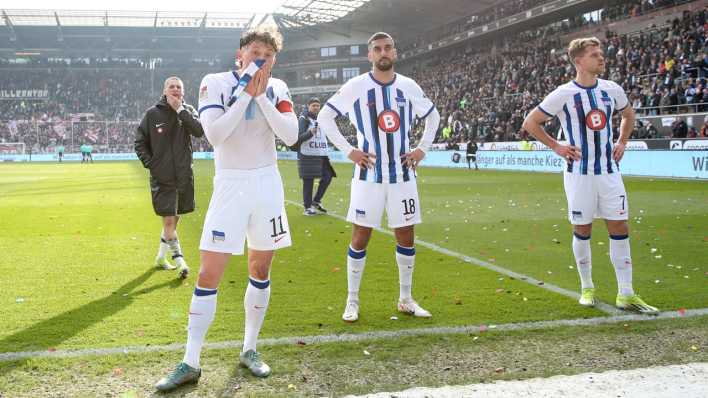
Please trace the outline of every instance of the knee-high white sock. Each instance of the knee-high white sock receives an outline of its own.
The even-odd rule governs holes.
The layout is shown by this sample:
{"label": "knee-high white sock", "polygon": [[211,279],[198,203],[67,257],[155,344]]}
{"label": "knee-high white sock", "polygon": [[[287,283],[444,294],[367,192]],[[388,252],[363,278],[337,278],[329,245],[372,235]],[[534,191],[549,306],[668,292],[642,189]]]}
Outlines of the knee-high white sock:
{"label": "knee-high white sock", "polygon": [[581,281],[581,286],[583,289],[588,288],[594,288],[592,277],[591,251],[590,236],[585,237],[574,232],[572,243],[573,252],[576,260],[576,265]]}
{"label": "knee-high white sock", "polygon": [[217,301],[217,289],[211,289],[201,288],[196,286],[192,299],[189,312],[188,335],[185,354],[183,361],[193,368],[200,368],[200,353],[208,330],[214,318]]}
{"label": "knee-high white sock", "polygon": [[396,260],[399,270],[399,284],[400,288],[399,299],[400,301],[412,299],[412,278],[415,261],[415,247],[404,247],[397,245],[396,248]]}
{"label": "knee-high white sock", "polygon": [[359,295],[358,295],[366,261],[366,250],[357,251],[350,246],[348,251],[347,262],[348,297],[347,301],[359,301]]}
{"label": "knee-high white sock", "polygon": [[245,319],[245,323],[244,342],[242,352],[252,350],[256,351],[256,345],[259,333],[264,320],[269,302],[270,292],[270,280],[259,280],[250,276],[244,299]]}
{"label": "knee-high white sock", "polygon": [[628,235],[610,235],[610,239],[609,243],[610,249],[610,255],[611,261],[615,269],[616,277],[618,285],[619,294],[626,296],[634,294],[632,283],[632,262],[630,252],[630,245]]}

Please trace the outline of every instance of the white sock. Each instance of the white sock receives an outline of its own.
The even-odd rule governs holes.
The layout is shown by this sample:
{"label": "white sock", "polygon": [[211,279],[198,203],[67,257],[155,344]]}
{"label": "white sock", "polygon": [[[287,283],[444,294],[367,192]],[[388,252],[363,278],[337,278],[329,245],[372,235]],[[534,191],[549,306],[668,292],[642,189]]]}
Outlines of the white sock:
{"label": "white sock", "polygon": [[610,235],[610,240],[609,244],[610,248],[610,255],[611,261],[615,269],[616,277],[618,285],[619,294],[625,296],[633,295],[634,293],[632,285],[632,264],[630,252],[630,245],[628,235]]}
{"label": "white sock", "polygon": [[217,301],[217,289],[211,289],[201,288],[196,286],[189,310],[188,337],[183,362],[194,368],[200,368],[200,353],[208,330],[214,318]]}
{"label": "white sock", "polygon": [[592,277],[591,251],[590,236],[586,237],[574,233],[572,243],[572,247],[576,262],[576,266],[580,277],[582,289],[589,288],[594,288]]}
{"label": "white sock", "polygon": [[179,262],[183,262],[184,260],[178,236],[175,230],[175,238],[171,240],[166,240],[171,256],[172,260]]}
{"label": "white sock", "polygon": [[415,260],[415,247],[408,248],[397,245],[396,248],[396,260],[399,270],[399,287],[400,285],[399,301],[409,300],[412,299],[411,291],[412,289],[412,278]]}
{"label": "white sock", "polygon": [[346,301],[359,301],[359,291],[366,260],[366,250],[357,251],[350,246],[348,251],[347,262],[348,297]]}
{"label": "white sock", "polygon": [[158,253],[158,258],[164,258],[167,253],[169,253],[169,247],[167,243],[167,241],[164,237],[164,232],[161,232],[160,239],[160,243]]}
{"label": "white sock", "polygon": [[250,350],[256,351],[256,345],[259,333],[264,320],[269,302],[270,292],[270,280],[260,280],[250,277],[248,285],[245,294],[244,302],[245,316],[245,325],[244,342],[242,352]]}

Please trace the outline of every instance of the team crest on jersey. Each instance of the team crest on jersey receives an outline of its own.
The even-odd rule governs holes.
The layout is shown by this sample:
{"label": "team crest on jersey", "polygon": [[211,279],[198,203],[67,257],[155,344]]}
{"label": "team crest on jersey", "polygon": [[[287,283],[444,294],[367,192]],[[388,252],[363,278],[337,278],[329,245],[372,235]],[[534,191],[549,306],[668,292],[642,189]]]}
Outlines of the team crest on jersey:
{"label": "team crest on jersey", "polygon": [[399,107],[404,107],[406,104],[406,99],[402,97],[396,97],[396,99],[395,99]]}
{"label": "team crest on jersey", "polygon": [[400,127],[400,119],[399,114],[392,110],[385,110],[379,114],[378,119],[378,125],[380,129],[387,133],[392,133],[398,131]]}
{"label": "team crest on jersey", "polygon": [[587,127],[592,130],[597,131],[601,131],[606,127],[607,123],[607,116],[603,111],[598,109],[594,109],[589,112],[586,116],[585,122]]}

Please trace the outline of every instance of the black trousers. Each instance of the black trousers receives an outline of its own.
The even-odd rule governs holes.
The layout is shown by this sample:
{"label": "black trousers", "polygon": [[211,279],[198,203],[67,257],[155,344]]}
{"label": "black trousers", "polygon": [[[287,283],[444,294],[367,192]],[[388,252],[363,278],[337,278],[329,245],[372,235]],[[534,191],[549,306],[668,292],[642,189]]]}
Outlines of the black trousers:
{"label": "black trousers", "polygon": [[[314,202],[320,203],[327,189],[331,182],[333,175],[330,167],[328,163],[323,169],[318,186],[318,188],[314,198]],[[314,186],[314,178],[303,178],[303,204],[305,208],[312,207],[313,199],[312,195]]]}

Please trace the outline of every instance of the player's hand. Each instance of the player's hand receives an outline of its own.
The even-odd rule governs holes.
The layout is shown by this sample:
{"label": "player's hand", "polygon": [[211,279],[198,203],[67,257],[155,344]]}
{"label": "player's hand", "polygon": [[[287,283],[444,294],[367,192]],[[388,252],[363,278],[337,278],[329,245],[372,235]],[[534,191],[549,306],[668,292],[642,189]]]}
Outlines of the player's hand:
{"label": "player's hand", "polygon": [[615,161],[615,162],[619,163],[623,157],[625,150],[625,143],[619,141],[614,145],[612,156]]}
{"label": "player's hand", "polygon": [[268,65],[264,65],[256,74],[257,80],[256,81],[255,97],[259,96],[265,93],[267,88],[268,81],[271,73],[271,67]]}
{"label": "player's hand", "polygon": [[401,158],[403,165],[411,168],[415,170],[417,166],[420,162],[425,156],[425,152],[419,148],[417,148],[412,151],[401,155]]}
{"label": "player's hand", "polygon": [[369,169],[374,167],[376,158],[375,154],[370,154],[362,151],[358,149],[353,149],[348,156],[350,160],[351,160],[356,164],[363,168]]}
{"label": "player's hand", "polygon": [[563,158],[568,162],[578,160],[580,160],[582,157],[581,151],[578,147],[569,145],[563,145],[559,144],[554,148],[554,152],[558,155]]}
{"label": "player's hand", "polygon": [[166,98],[169,105],[174,111],[177,111],[182,104],[182,100],[179,96],[167,95]]}

